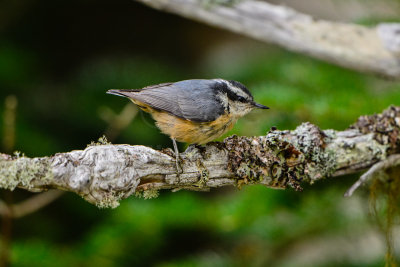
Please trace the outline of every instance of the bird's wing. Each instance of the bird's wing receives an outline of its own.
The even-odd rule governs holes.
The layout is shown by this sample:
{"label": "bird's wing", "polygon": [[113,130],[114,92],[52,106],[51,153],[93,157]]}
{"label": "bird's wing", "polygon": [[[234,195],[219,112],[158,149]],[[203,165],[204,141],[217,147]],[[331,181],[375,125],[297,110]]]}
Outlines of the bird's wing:
{"label": "bird's wing", "polygon": [[214,120],[224,113],[223,105],[217,101],[215,97],[215,93],[210,86],[214,83],[212,80],[187,80],[181,82],[165,84],[147,87],[143,90],[139,92],[133,92],[130,97],[138,100],[156,109],[162,110],[179,117],[187,120],[201,122],[209,122]]}
{"label": "bird's wing", "polygon": [[137,100],[146,104],[155,109],[164,111],[179,117],[184,118],[183,112],[181,110],[178,103],[177,94],[179,93],[176,88],[172,85],[169,84],[165,86],[156,86],[148,87],[133,95],[131,97]]}

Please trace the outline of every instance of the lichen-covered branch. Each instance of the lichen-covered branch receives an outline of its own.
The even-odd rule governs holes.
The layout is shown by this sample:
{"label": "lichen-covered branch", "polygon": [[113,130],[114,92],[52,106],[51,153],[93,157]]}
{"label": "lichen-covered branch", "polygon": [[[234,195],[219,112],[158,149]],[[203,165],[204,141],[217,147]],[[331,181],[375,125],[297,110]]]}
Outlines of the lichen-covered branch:
{"label": "lichen-covered branch", "polygon": [[290,50],[298,52],[348,68],[365,72],[370,72],[389,77],[400,78],[400,23],[382,23],[375,27],[366,27],[359,25],[318,20],[308,15],[300,13],[288,7],[274,5],[264,1],[250,0],[219,0],[215,1],[193,0],[136,0],[156,9],[173,13],[191,19],[235,32],[263,41],[277,44]]}
{"label": "lichen-covered branch", "polygon": [[181,155],[183,174],[176,173],[175,158],[171,150],[158,151],[144,146],[97,144],[89,146],[84,150],[79,150],[66,153],[59,153],[51,157],[31,158],[0,154],[0,188],[12,190],[18,187],[33,191],[40,191],[55,188],[77,193],[90,202],[102,207],[117,207],[118,201],[136,193],[148,197],[155,196],[160,189],[172,189],[207,190],[228,185],[240,187],[247,184],[261,184],[274,188],[285,188],[289,186],[301,191],[300,182],[313,183],[320,179],[361,171],[393,154],[400,153],[400,107],[393,106],[378,115],[360,117],[357,122],[345,131],[323,130],[312,124],[304,123],[292,131],[283,131],[272,129],[266,136],[252,137],[230,136],[222,142],[214,142],[201,147],[192,146]]}

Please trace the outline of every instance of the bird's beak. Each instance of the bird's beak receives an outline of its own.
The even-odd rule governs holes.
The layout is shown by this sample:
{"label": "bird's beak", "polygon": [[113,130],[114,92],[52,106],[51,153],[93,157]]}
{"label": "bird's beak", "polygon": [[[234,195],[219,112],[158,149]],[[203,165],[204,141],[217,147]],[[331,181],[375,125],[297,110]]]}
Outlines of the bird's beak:
{"label": "bird's beak", "polygon": [[254,107],[262,109],[268,109],[270,108],[261,104],[259,104],[255,102],[252,103]]}

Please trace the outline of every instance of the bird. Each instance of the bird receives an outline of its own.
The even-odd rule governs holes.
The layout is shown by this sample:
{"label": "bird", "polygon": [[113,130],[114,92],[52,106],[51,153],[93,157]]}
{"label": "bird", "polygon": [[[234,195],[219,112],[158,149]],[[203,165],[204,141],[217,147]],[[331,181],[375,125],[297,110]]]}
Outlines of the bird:
{"label": "bird", "polygon": [[194,79],[158,84],[149,86],[139,89],[110,89],[106,93],[128,98],[142,110],[151,114],[158,128],[172,139],[175,152],[177,172],[182,172],[179,163],[179,152],[177,146],[176,141],[199,145],[207,143],[214,140],[233,128],[238,119],[242,117],[255,108],[264,109],[269,109],[269,107],[256,103],[250,91],[239,81],[218,79]]}

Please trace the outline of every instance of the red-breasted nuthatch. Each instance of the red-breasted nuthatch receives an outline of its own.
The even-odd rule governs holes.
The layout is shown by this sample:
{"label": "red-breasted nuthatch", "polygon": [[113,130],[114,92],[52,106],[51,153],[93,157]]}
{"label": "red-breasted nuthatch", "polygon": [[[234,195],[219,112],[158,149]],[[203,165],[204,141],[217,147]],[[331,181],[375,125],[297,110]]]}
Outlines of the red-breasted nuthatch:
{"label": "red-breasted nuthatch", "polygon": [[178,169],[179,154],[175,140],[195,144],[203,144],[213,140],[224,134],[232,128],[239,118],[245,115],[255,108],[268,109],[268,107],[255,102],[249,90],[242,83],[235,81],[229,81],[221,79],[195,79],[191,80],[186,80],[173,83],[166,83],[145,87],[141,89],[116,89],[108,90],[106,93],[127,97],[144,111],[150,113],[163,133],[168,134],[173,141]]}

